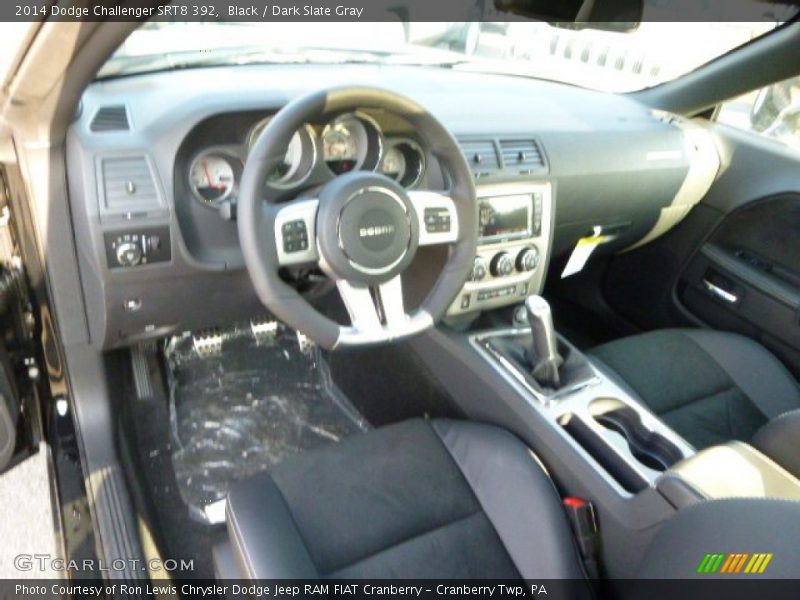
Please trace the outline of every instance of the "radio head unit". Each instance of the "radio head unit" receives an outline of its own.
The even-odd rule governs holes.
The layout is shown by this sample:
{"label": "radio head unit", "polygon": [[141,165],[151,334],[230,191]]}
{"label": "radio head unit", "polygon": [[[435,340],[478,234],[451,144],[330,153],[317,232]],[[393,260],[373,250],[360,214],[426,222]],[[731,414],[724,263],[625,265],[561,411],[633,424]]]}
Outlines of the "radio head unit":
{"label": "radio head unit", "polygon": [[522,193],[520,194],[496,195],[479,198],[479,245],[483,245],[536,237],[541,234],[542,202],[541,194],[533,193]]}
{"label": "radio head unit", "polygon": [[478,228],[479,240],[472,271],[458,296],[447,311],[450,317],[522,302],[530,293],[538,293],[542,288],[550,250],[550,238],[552,226],[552,190],[549,182],[511,182],[477,186],[479,217]]}

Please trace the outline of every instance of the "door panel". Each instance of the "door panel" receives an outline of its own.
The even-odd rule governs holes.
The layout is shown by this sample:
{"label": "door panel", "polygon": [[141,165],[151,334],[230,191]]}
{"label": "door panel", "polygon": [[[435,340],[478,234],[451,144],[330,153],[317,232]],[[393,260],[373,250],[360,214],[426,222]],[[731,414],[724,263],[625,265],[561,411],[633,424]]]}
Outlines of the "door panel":
{"label": "door panel", "polygon": [[727,216],[720,226],[692,259],[682,275],[679,286],[679,298],[688,309],[712,327],[731,330],[762,339],[784,358],[788,365],[798,374],[797,358],[800,353],[800,323],[798,319],[800,308],[800,194],[783,194],[751,203]]}
{"label": "door panel", "polygon": [[723,165],[717,179],[702,202],[694,208],[683,222],[662,237],[636,250],[618,255],[612,260],[605,274],[603,290],[609,306],[643,330],[673,327],[702,325],[743,334],[763,343],[800,379],[800,326],[797,319],[800,306],[800,153],[758,135],[718,125],[714,130]]}

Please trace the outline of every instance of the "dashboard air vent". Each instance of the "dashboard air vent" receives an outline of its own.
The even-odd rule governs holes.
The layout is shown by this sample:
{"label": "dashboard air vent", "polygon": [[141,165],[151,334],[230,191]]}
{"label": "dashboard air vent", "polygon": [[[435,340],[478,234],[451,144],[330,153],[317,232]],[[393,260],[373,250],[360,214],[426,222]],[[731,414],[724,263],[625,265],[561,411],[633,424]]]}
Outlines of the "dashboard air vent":
{"label": "dashboard air vent", "polygon": [[500,166],[494,142],[491,140],[460,140],[459,144],[466,159],[476,177],[482,177],[499,170]]}
{"label": "dashboard air vent", "polygon": [[103,158],[101,162],[101,168],[103,199],[103,213],[121,214],[119,213],[142,214],[161,207],[161,201],[151,168],[145,155],[124,157]]}
{"label": "dashboard air vent", "polygon": [[522,173],[526,173],[542,169],[546,164],[541,149],[536,141],[532,139],[510,139],[505,140],[499,140],[503,164],[506,169],[512,169]]}
{"label": "dashboard air vent", "polygon": [[90,125],[90,130],[96,133],[100,132],[119,131],[128,131],[130,126],[127,109],[125,105],[117,105],[113,106],[104,106],[97,110]]}

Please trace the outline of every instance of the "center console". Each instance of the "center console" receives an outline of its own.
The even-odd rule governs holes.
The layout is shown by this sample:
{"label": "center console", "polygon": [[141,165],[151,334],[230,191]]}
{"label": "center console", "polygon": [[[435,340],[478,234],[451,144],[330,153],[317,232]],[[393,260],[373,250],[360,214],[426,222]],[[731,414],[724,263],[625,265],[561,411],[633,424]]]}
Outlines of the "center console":
{"label": "center console", "polygon": [[[530,328],[515,328],[478,333],[470,336],[470,343],[501,377],[517,389],[530,407],[548,427],[552,429],[575,454],[595,469],[620,496],[630,496],[654,485],[660,476],[674,465],[694,454],[694,449],[626,391],[623,384],[617,382],[567,341],[554,332],[547,304],[541,297],[532,296],[525,301]],[[548,339],[554,340],[548,347]]]}
{"label": "center console", "polygon": [[530,294],[540,291],[546,271],[547,255],[550,244],[552,229],[552,195],[550,183],[481,185],[477,189],[479,209],[479,241],[473,268],[470,277],[448,311],[448,315],[453,316],[519,303]]}

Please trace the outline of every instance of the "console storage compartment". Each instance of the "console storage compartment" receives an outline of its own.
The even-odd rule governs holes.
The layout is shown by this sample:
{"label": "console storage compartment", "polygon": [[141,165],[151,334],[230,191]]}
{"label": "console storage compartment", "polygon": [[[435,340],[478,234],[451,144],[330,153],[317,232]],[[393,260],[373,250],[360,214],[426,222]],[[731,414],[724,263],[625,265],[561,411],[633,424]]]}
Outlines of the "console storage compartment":
{"label": "console storage compartment", "polygon": [[656,489],[679,509],[690,503],[692,497],[699,499],[714,499],[734,497],[775,498],[800,500],[800,481],[762,453],[745,443],[734,441],[704,449],[672,466],[656,483]]}

